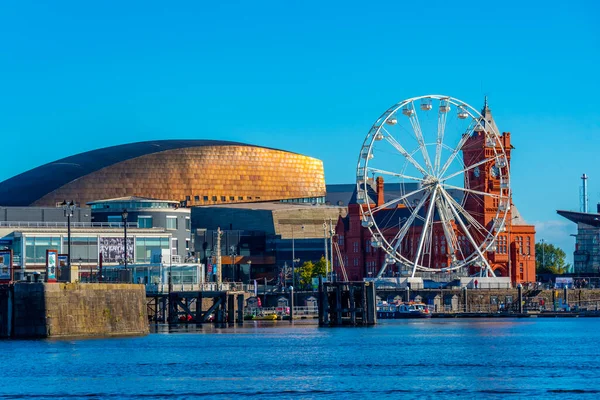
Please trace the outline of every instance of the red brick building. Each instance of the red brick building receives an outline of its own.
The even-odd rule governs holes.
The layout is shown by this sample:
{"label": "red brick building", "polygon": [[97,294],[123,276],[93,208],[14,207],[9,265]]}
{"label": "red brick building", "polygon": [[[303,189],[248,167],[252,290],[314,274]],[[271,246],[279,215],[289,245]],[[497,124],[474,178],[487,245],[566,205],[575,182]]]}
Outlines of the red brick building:
{"label": "red brick building", "polygon": [[[499,211],[508,207],[504,227],[498,235],[495,244],[484,255],[496,276],[510,276],[513,284],[535,281],[535,227],[525,223],[510,197],[510,205],[492,196],[475,195],[471,194],[465,198],[464,208],[483,226],[490,226]],[[371,247],[371,232],[361,224],[361,208],[367,205],[356,203],[356,192],[348,207],[347,217],[339,218],[336,228],[337,240],[344,262],[346,271],[350,280],[361,280],[367,277],[375,277],[384,263],[386,254],[381,248]],[[503,184],[501,176],[497,171],[501,167],[489,162],[467,172],[470,188],[476,191],[493,194],[499,192]],[[434,223],[429,259],[430,266],[441,269],[450,266],[452,261],[442,226]],[[469,166],[485,160],[493,149],[488,146],[483,132],[474,132],[462,148],[464,164]],[[393,220],[385,230],[386,239],[393,238],[402,224],[402,220],[410,215],[410,210],[401,204],[391,209],[382,209],[376,214],[377,224]],[[409,259],[416,254],[418,240],[422,227],[415,223],[404,238],[400,248],[401,255]],[[372,189],[368,201],[377,206],[384,204],[386,185],[381,177],[377,177],[370,185]],[[458,235],[458,243],[461,253],[467,255],[474,252],[473,246],[459,231],[452,220],[452,227]],[[510,132],[503,132],[500,138],[509,166],[512,149]],[[495,122],[486,101],[482,114],[487,124],[495,126]],[[387,266],[384,276],[401,275],[400,265]],[[339,272],[339,260],[334,257],[334,269]],[[469,274],[476,274],[480,268],[471,268]]]}

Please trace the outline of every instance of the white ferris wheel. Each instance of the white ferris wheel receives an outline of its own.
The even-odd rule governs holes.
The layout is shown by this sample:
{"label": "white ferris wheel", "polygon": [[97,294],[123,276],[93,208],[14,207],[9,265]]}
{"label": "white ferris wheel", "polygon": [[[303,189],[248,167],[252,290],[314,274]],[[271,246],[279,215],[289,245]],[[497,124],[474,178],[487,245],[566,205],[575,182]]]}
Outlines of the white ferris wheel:
{"label": "white ferris wheel", "polygon": [[[386,251],[385,262],[377,267],[377,277],[381,277],[390,265],[400,266],[414,277],[417,272],[445,272],[477,268],[483,274],[495,275],[484,253],[496,251],[496,238],[504,229],[510,206],[510,183],[509,164],[501,137],[494,123],[488,121],[473,107],[455,98],[439,95],[427,95],[404,100],[391,107],[378,118],[368,133],[362,145],[357,168],[357,203],[361,204],[362,226],[369,229],[371,236],[370,246]],[[384,198],[377,201],[377,186],[380,176],[385,184]],[[490,210],[496,215],[490,219]]]}

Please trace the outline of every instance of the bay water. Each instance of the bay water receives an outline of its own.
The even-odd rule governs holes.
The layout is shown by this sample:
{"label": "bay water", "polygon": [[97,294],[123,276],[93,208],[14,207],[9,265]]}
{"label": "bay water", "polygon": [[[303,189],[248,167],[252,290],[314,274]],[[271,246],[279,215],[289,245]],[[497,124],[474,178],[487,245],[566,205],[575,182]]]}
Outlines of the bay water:
{"label": "bay water", "polygon": [[310,321],[248,322],[223,329],[211,325],[175,327],[153,326],[153,333],[145,337],[55,340],[0,340],[0,399],[31,398],[116,398],[315,399],[383,399],[558,398],[600,398],[600,318],[552,318],[504,319],[450,319],[381,321],[377,326],[366,328],[320,328]]}

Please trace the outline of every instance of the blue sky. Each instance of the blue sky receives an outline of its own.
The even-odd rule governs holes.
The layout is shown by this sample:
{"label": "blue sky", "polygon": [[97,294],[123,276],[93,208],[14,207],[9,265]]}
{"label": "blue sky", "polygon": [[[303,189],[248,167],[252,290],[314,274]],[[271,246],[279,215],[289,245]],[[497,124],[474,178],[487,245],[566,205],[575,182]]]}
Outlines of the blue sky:
{"label": "blue sky", "polygon": [[600,200],[600,175],[597,164],[600,141],[599,63],[600,59],[600,7],[596,1],[472,1],[382,2],[264,1],[176,2],[174,6],[162,1],[94,2],[5,2],[0,13],[0,133],[4,149],[0,180],[53,160],[93,148],[143,140],[177,138],[207,138],[240,141],[308,154],[324,161],[327,183],[352,183],[362,140],[373,122],[389,106],[405,98],[432,93],[449,94],[480,108],[486,94],[500,129],[513,133],[512,182],[514,201],[527,221],[535,222],[541,237],[572,252],[574,225],[556,215],[555,209],[578,209],[580,177],[584,171],[590,176],[590,207]]}

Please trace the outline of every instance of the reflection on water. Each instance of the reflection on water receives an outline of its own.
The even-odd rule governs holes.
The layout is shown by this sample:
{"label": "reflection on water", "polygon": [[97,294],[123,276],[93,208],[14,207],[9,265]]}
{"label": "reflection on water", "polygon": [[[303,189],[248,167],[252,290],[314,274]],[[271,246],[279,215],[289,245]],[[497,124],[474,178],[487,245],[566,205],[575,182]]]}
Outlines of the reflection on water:
{"label": "reflection on water", "polygon": [[521,398],[597,398],[600,394],[600,350],[595,344],[600,325],[600,319],[576,319],[383,321],[375,327],[319,329],[312,321],[287,322],[255,321],[223,328],[210,325],[168,327],[163,325],[153,326],[154,333],[146,337],[85,340],[0,341],[0,349],[4,356],[0,381],[0,397],[12,398],[21,396],[87,398],[96,396],[120,398],[144,396],[150,398],[176,397],[237,398],[326,398],[339,400],[341,393],[346,398]]}

